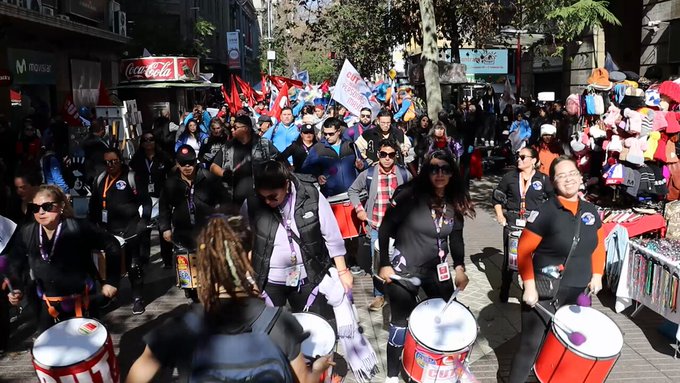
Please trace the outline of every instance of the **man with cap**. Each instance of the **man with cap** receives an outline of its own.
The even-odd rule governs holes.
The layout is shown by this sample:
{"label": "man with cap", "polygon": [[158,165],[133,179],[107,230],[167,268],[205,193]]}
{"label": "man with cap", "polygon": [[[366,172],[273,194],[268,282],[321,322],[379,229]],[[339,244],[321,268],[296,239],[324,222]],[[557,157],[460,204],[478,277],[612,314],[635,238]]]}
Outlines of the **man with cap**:
{"label": "man with cap", "polygon": [[240,206],[246,198],[253,193],[253,168],[259,164],[275,158],[280,153],[269,139],[257,135],[253,128],[251,118],[245,115],[236,117],[232,129],[232,138],[215,157],[210,167],[210,172],[221,178],[223,182],[227,184],[231,193],[232,202]]}
{"label": "man with cap", "polygon": [[265,134],[268,131],[272,124],[272,118],[269,116],[265,114],[261,114],[259,117],[257,122],[258,126],[258,135],[261,136]]}
{"label": "man with cap", "polygon": [[565,153],[564,152],[556,137],[557,130],[554,124],[543,124],[540,128],[540,132],[541,138],[537,145],[536,149],[538,153],[538,157],[540,165],[539,171],[545,175],[549,175],[550,167],[554,159]]}
{"label": "man with cap", "polygon": [[181,145],[176,154],[177,169],[167,179],[160,195],[159,204],[159,227],[164,239],[191,250],[196,248],[194,239],[202,226],[206,223],[207,217],[215,212],[218,206],[227,204],[227,193],[219,179],[213,175],[206,169],[199,167],[195,150],[190,145]]}

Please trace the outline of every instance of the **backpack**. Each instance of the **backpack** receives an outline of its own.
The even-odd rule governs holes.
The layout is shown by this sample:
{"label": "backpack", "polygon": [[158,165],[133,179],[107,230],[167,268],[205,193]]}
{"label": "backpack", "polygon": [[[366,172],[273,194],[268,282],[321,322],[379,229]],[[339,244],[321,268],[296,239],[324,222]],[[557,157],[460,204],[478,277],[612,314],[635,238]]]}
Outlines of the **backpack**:
{"label": "backpack", "polygon": [[[377,167],[379,166],[373,166],[373,168],[369,171],[368,171],[366,179],[366,190],[370,193],[371,188],[371,184],[374,176],[377,176]],[[407,171],[404,167],[397,165],[395,165],[397,169],[397,171],[401,174],[402,178],[402,182],[405,183],[408,181],[408,175]]]}
{"label": "backpack", "polygon": [[280,306],[276,308],[267,306],[251,326],[250,331],[237,334],[212,334],[205,336],[197,335],[206,334],[203,317],[196,311],[191,311],[184,316],[184,320],[190,330],[194,332],[199,340],[193,354],[189,383],[210,382],[223,382],[228,383],[251,382],[286,383],[294,381],[292,369],[286,356],[268,335],[274,326],[281,312]]}
{"label": "backpack", "polygon": [[[127,178],[128,183],[132,189],[136,191],[137,190],[136,185],[135,179],[135,175],[134,171],[128,169]],[[106,172],[102,172],[97,178],[95,182],[94,189],[95,190],[99,190],[99,187],[102,181],[103,181],[107,174]]]}

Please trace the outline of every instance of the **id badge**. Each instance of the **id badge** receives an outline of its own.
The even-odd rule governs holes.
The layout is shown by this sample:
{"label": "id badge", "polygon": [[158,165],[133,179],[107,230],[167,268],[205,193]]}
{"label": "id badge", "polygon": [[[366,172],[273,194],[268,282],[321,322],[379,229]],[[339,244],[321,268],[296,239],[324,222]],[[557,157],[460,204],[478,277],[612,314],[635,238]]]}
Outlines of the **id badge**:
{"label": "id badge", "polygon": [[437,270],[438,278],[439,282],[447,281],[451,279],[450,270],[448,263],[444,262],[437,265]]}
{"label": "id badge", "polygon": [[150,193],[154,193],[155,189],[155,185],[153,183],[149,183],[148,186],[148,192]]}
{"label": "id badge", "polygon": [[286,269],[286,286],[291,287],[296,287],[298,286],[300,281],[301,267],[298,265],[294,266],[292,266]]}
{"label": "id badge", "polygon": [[102,223],[108,223],[108,211],[106,210],[102,210],[102,214],[101,219]]}
{"label": "id badge", "polygon": [[521,227],[525,227],[526,225],[526,220],[522,219],[516,219],[516,226]]}

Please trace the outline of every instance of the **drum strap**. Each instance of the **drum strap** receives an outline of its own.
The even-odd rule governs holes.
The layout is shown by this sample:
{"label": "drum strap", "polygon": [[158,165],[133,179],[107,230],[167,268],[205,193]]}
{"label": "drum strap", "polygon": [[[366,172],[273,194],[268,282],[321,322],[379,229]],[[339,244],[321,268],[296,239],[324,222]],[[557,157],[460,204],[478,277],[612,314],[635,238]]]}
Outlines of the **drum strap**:
{"label": "drum strap", "polygon": [[70,299],[74,300],[75,316],[79,318],[84,317],[84,313],[88,311],[89,305],[89,289],[86,283],[86,285],[83,294],[74,294],[69,296],[53,297],[48,297],[43,294],[42,298],[45,302],[48,308],[48,313],[57,321],[59,316],[59,312],[51,303],[59,303]]}

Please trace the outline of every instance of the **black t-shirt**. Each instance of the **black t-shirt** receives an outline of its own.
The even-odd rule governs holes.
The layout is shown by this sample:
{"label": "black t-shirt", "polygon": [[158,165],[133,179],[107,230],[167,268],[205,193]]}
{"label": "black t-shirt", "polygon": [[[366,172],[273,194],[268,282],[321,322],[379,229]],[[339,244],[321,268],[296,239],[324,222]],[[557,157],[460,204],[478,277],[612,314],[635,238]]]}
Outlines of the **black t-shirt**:
{"label": "black t-shirt", "polygon": [[[602,225],[597,209],[593,204],[586,201],[580,201],[576,216],[563,206],[556,196],[547,201],[528,216],[526,229],[542,237],[541,241],[533,255],[533,262],[534,272],[539,272],[544,266],[565,264],[563,278],[561,283],[567,286],[584,288],[589,283],[592,276],[592,255],[598,245],[598,237],[597,232]],[[580,230],[580,239],[572,255],[566,264],[565,261],[569,253],[574,237],[577,219],[581,219]]]}
{"label": "black t-shirt", "polygon": [[[531,211],[536,210],[542,205],[545,200],[554,195],[554,191],[553,186],[547,176],[540,172],[536,171],[528,185],[525,196],[525,201],[527,213]],[[496,189],[506,194],[507,202],[504,204],[493,196],[491,201],[495,204],[500,204],[509,211],[516,212],[520,210],[521,197],[520,186],[520,173],[516,170],[512,170],[505,174],[496,188]]]}
{"label": "black t-shirt", "polygon": [[[197,341],[195,332],[188,328],[182,316],[168,319],[164,324],[148,333],[143,339],[157,360],[164,366],[177,366],[191,361]],[[246,331],[255,321],[264,309],[266,304],[261,300],[256,298],[246,298],[238,300],[225,299],[220,301],[220,310],[218,314],[210,318],[210,322],[219,327],[219,332],[223,334],[237,334]],[[301,326],[291,313],[282,310],[269,335],[273,342],[277,344],[290,361],[294,360],[300,353],[302,341],[307,337]]]}
{"label": "black t-shirt", "polygon": [[[251,154],[252,148],[252,143],[244,145],[237,140],[233,140],[231,148],[225,150],[233,150],[233,165],[236,170],[232,169],[227,169],[233,171],[232,179],[228,182],[233,189],[233,201],[240,205],[249,195],[253,194],[253,185],[252,162]],[[224,163],[226,153],[223,149],[214,158],[213,163],[220,165]]]}

